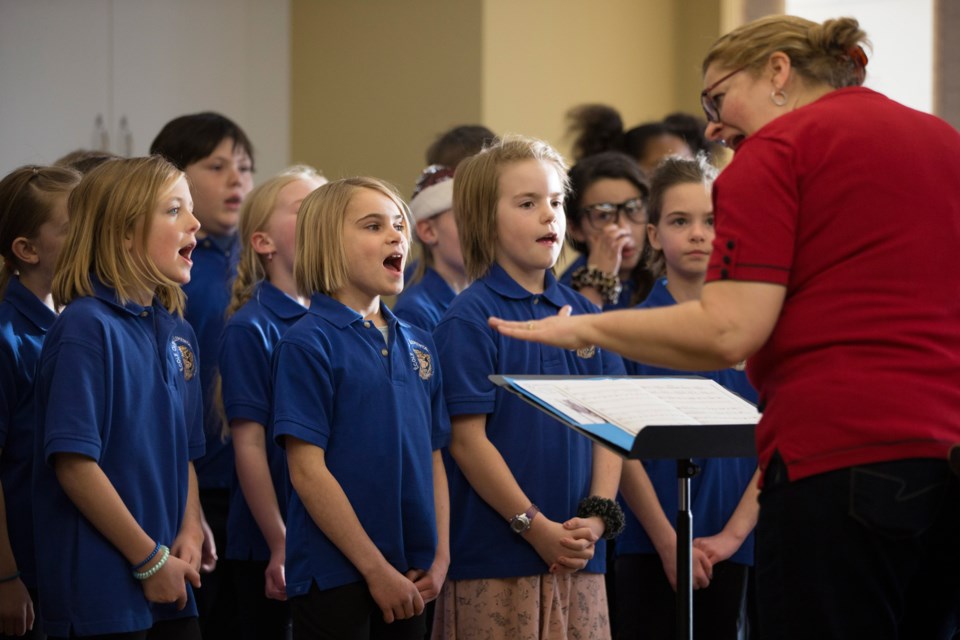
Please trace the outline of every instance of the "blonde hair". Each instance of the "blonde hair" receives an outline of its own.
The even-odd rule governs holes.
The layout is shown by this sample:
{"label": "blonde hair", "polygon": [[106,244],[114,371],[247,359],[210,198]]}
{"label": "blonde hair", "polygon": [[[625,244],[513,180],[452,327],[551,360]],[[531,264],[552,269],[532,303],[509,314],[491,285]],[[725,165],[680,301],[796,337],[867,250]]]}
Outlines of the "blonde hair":
{"label": "blonde hair", "polygon": [[[179,285],[162,274],[147,254],[146,247],[152,224],[153,214],[160,200],[184,174],[160,156],[116,159],[103,164],[87,173],[69,196],[68,204],[71,220],[69,232],[57,264],[52,290],[55,305],[61,306],[78,297],[93,295],[91,272],[103,283],[115,289],[121,303],[132,301],[137,291],[150,290],[171,313],[183,315],[184,295]],[[126,250],[125,242],[132,237],[135,244],[131,250]]]}
{"label": "blonde hair", "polygon": [[[708,195],[719,171],[710,162],[705,153],[701,152],[696,159],[691,159],[674,156],[666,159],[659,164],[650,177],[650,194],[647,207],[648,217],[648,224],[658,226],[661,219],[664,199],[667,192],[673,187],[683,184],[702,184]],[[666,261],[662,250],[654,249],[648,242],[649,250],[646,260],[648,269],[657,279],[666,273]]]}
{"label": "blonde hair", "polygon": [[410,240],[411,216],[408,207],[393,186],[384,181],[369,177],[355,177],[338,180],[321,186],[305,198],[301,205],[296,227],[296,256],[294,264],[294,275],[300,295],[309,296],[317,292],[332,295],[347,284],[349,276],[349,267],[343,245],[344,220],[349,203],[359,189],[370,189],[387,197],[396,205],[404,218],[404,236]]}
{"label": "blonde hair", "polygon": [[712,63],[727,69],[746,68],[757,74],[772,53],[779,51],[790,57],[792,67],[804,78],[836,88],[861,85],[865,77],[866,58],[861,47],[870,45],[856,19],[848,17],[826,20],[823,24],[792,16],[774,15],[755,20],[724,35],[712,45],[703,62],[702,68],[703,74]]}
{"label": "blonde hair", "polygon": [[60,167],[27,165],[14,170],[0,181],[0,259],[0,298],[1,300],[11,277],[21,266],[13,251],[14,241],[21,236],[33,241],[39,233],[41,226],[50,220],[55,197],[69,193],[80,182],[80,174],[72,169]]}
{"label": "blonde hair", "polygon": [[466,273],[473,281],[486,275],[495,260],[497,242],[496,221],[499,198],[499,179],[503,169],[506,165],[527,160],[536,160],[550,164],[556,169],[565,191],[568,187],[567,166],[563,157],[546,142],[525,136],[510,135],[497,140],[477,154],[463,161],[457,168],[454,180],[453,208],[460,231],[459,235]]}
{"label": "blonde hair", "polygon": [[295,165],[257,186],[244,200],[241,210],[239,228],[239,243],[242,248],[232,289],[232,296],[226,311],[227,318],[232,315],[249,300],[256,285],[267,278],[265,258],[254,250],[251,239],[254,233],[264,231],[276,208],[280,192],[288,185],[299,180],[325,182],[323,175],[312,167],[305,165]]}

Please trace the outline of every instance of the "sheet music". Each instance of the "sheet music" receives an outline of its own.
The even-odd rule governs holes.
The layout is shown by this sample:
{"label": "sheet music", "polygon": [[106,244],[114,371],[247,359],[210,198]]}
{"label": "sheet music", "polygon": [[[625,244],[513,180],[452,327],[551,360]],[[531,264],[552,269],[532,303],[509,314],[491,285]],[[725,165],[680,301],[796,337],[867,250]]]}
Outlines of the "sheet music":
{"label": "sheet music", "polygon": [[651,425],[754,424],[759,420],[759,414],[754,406],[712,380],[700,378],[658,378],[522,379],[511,378],[512,383],[579,424],[593,424],[608,422],[635,436],[643,427]]}

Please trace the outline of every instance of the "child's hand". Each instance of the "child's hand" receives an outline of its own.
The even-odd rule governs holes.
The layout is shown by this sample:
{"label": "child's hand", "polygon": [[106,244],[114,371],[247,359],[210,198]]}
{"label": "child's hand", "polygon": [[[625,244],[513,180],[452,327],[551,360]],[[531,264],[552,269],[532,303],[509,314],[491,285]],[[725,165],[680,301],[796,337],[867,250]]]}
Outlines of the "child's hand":
{"label": "child's hand", "polygon": [[285,586],[285,550],[281,548],[271,554],[271,558],[265,571],[265,596],[270,599],[285,601],[287,597]]}
{"label": "child's hand", "polygon": [[713,565],[730,558],[742,545],[743,539],[729,533],[724,530],[713,536],[697,538],[693,540],[694,548],[703,552]]}
{"label": "child's hand", "polygon": [[200,575],[190,564],[176,557],[171,553],[167,561],[157,573],[142,582],[142,586],[146,599],[151,602],[162,603],[170,603],[175,602],[179,611],[186,606],[188,598],[186,588],[187,580],[195,588],[200,588]]}
{"label": "child's hand", "polygon": [[171,555],[176,557],[188,563],[194,570],[199,571],[201,567],[202,557],[202,536],[192,535],[182,531],[174,540],[171,546],[170,551]]}
{"label": "child's hand", "polygon": [[21,636],[33,628],[35,617],[34,607],[28,591],[20,578],[16,578],[0,584],[0,636]]}
{"label": "child's hand", "polygon": [[409,579],[415,584],[423,599],[424,603],[429,603],[437,598],[447,575],[448,565],[447,561],[436,561],[435,561],[428,571],[413,569],[409,570],[405,575]]}
{"label": "child's hand", "polygon": [[572,530],[566,528],[563,524],[552,521],[541,514],[535,518],[529,531],[524,535],[547,565],[551,573],[571,573],[583,569],[593,556],[596,538],[588,527],[579,527]]}
{"label": "child's hand", "polygon": [[[712,578],[712,570],[713,564],[704,552],[694,547],[692,551],[692,585],[695,590],[708,587]],[[677,563],[676,548],[675,544],[660,552],[661,561],[667,578],[673,590],[676,591],[677,585]]]}
{"label": "child's hand", "polygon": [[596,267],[605,273],[618,276],[621,267],[623,249],[629,244],[635,244],[629,230],[614,224],[608,224],[600,234],[589,238],[588,257],[588,264]]}
{"label": "child's hand", "polygon": [[210,573],[215,569],[218,558],[215,540],[211,529],[204,518],[201,522],[203,536],[203,542],[201,548],[201,560],[200,571],[204,573]]}
{"label": "child's hand", "polygon": [[412,581],[388,564],[366,577],[367,584],[373,598],[382,611],[385,622],[389,624],[396,620],[407,619],[423,612],[425,605],[417,587]]}

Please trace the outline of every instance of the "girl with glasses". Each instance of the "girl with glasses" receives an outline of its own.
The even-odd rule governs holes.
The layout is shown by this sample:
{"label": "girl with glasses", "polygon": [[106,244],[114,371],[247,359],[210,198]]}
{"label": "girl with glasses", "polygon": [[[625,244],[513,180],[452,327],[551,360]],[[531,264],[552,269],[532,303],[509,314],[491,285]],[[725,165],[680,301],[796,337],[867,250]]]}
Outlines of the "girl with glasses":
{"label": "girl with glasses", "polygon": [[654,280],[646,265],[647,183],[636,163],[625,154],[610,151],[588,156],[569,170],[570,192],[564,206],[568,229],[567,241],[580,255],[561,276],[560,282],[572,287],[600,308],[609,310],[633,306],[646,297]]}

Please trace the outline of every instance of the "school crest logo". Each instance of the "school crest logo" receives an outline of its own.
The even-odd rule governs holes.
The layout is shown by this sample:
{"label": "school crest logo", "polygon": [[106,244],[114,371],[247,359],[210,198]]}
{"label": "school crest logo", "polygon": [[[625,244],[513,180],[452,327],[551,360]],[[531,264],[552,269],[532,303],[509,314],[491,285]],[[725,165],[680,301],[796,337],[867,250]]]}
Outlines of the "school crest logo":
{"label": "school crest logo", "polygon": [[590,346],[577,349],[576,353],[580,358],[585,359],[589,359],[594,357],[596,353],[596,345],[590,345]]}
{"label": "school crest logo", "polygon": [[191,381],[196,374],[196,361],[193,349],[189,341],[179,336],[175,336],[172,341],[171,346],[179,369],[183,374],[185,381]]}
{"label": "school crest logo", "polygon": [[433,373],[432,356],[428,348],[424,345],[414,341],[408,341],[413,355],[413,361],[414,370],[418,371],[419,377],[424,381],[428,380],[432,377]]}

